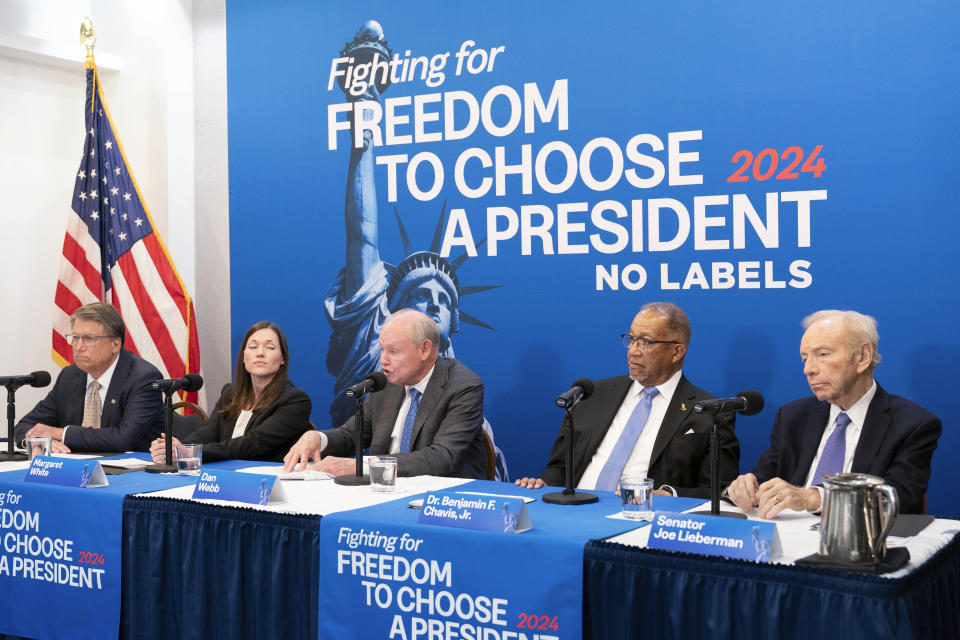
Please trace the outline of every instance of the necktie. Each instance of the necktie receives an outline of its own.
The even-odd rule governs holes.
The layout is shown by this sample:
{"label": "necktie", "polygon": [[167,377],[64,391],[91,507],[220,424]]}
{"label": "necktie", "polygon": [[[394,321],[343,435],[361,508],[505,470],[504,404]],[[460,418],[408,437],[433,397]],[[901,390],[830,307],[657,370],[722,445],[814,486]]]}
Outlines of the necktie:
{"label": "necktie", "polygon": [[836,419],[836,427],[828,438],[823,449],[819,462],[813,477],[812,484],[817,486],[822,485],[822,479],[824,474],[834,474],[842,472],[845,455],[845,428],[852,422],[845,412],[840,412]]}
{"label": "necktie", "polygon": [[100,423],[102,407],[99,391],[101,387],[100,383],[96,381],[92,381],[89,386],[90,391],[85,403],[82,426],[96,428],[100,428]]}
{"label": "necktie", "polygon": [[412,432],[421,395],[421,392],[414,388],[409,389],[410,399],[410,405],[404,423],[400,443],[399,452],[409,452],[410,450]]}
{"label": "necktie", "polygon": [[596,485],[596,490],[612,491],[616,489],[622,472],[639,436],[645,425],[650,413],[653,399],[658,393],[657,387],[644,387],[642,391],[643,395],[630,416],[607,461],[600,472]]}

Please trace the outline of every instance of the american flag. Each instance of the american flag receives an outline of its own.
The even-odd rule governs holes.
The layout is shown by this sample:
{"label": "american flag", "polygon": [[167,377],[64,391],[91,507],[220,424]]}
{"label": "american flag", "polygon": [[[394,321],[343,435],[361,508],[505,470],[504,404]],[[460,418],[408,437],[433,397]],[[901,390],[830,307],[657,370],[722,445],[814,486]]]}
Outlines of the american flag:
{"label": "american flag", "polygon": [[[52,336],[53,358],[62,367],[72,362],[72,350],[65,337],[70,331],[69,316],[81,305],[98,301],[109,302],[118,309],[126,325],[125,347],[158,367],[166,379],[200,372],[199,349],[193,303],[153,223],[119,141],[103,96],[95,64],[88,59],[86,74],[85,144],[73,194],[72,209],[68,220],[56,293]],[[185,398],[197,403],[197,393],[191,393]]]}

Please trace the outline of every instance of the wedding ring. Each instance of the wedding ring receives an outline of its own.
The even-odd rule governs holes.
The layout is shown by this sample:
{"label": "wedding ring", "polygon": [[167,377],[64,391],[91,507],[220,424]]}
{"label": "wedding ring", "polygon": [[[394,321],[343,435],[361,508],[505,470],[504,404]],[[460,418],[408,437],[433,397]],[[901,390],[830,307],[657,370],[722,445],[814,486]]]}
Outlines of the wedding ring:
{"label": "wedding ring", "polygon": [[776,495],[774,499],[774,500],[777,505],[781,501],[781,497],[778,495]]}

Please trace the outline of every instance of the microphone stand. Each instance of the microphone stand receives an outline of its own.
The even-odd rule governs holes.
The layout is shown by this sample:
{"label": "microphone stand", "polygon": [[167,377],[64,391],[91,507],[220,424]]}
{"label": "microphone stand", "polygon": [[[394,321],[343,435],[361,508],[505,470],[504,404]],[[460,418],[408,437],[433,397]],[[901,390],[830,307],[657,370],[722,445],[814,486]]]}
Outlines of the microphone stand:
{"label": "microphone stand", "polygon": [[363,407],[364,395],[360,394],[355,397],[355,454],[356,460],[355,475],[345,475],[333,477],[336,484],[349,486],[370,485],[370,480],[369,475],[363,475],[362,432],[364,424],[363,419]]}
{"label": "microphone stand", "polygon": [[173,389],[164,392],[164,424],[165,446],[165,458],[166,464],[156,464],[150,465],[144,468],[145,471],[151,473],[177,473],[177,465],[173,464],[172,427],[173,416],[172,397],[175,392]]}
{"label": "microphone stand", "polygon": [[27,454],[19,453],[14,451],[14,443],[15,435],[14,431],[15,417],[15,394],[16,386],[12,384],[6,386],[7,392],[7,423],[8,427],[7,442],[7,452],[0,452],[0,461],[21,461],[27,459]]}
{"label": "microphone stand", "polygon": [[723,410],[721,404],[721,411],[714,415],[712,423],[710,443],[711,443],[711,509],[691,512],[696,515],[708,515],[731,518],[746,519],[746,515],[742,513],[729,511],[721,512],[719,507],[720,501],[720,476],[719,453],[718,423]]}
{"label": "microphone stand", "polygon": [[585,492],[577,492],[574,487],[574,444],[573,407],[567,407],[565,411],[564,426],[567,431],[566,478],[566,486],[563,491],[545,494],[540,499],[546,503],[568,505],[575,505],[592,503],[598,501],[598,495]]}

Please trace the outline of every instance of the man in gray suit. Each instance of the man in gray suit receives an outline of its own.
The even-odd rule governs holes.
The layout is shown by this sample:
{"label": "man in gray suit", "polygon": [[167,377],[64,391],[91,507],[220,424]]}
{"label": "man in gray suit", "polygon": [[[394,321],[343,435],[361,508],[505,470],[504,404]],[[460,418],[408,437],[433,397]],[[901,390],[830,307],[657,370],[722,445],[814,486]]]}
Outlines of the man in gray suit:
{"label": "man in gray suit", "polygon": [[[389,383],[382,391],[371,395],[365,404],[361,443],[374,455],[392,454],[397,456],[398,474],[406,476],[427,475],[473,478],[483,478],[486,474],[486,457],[481,434],[483,419],[483,383],[475,374],[457,360],[437,357],[441,334],[437,323],[427,315],[413,309],[405,309],[392,314],[383,326],[379,337],[381,368]],[[306,432],[284,457],[285,471],[305,468],[310,459],[316,461],[310,468],[338,475],[355,473],[355,459],[350,457],[355,447],[356,424],[354,416],[341,427],[321,432]]]}

